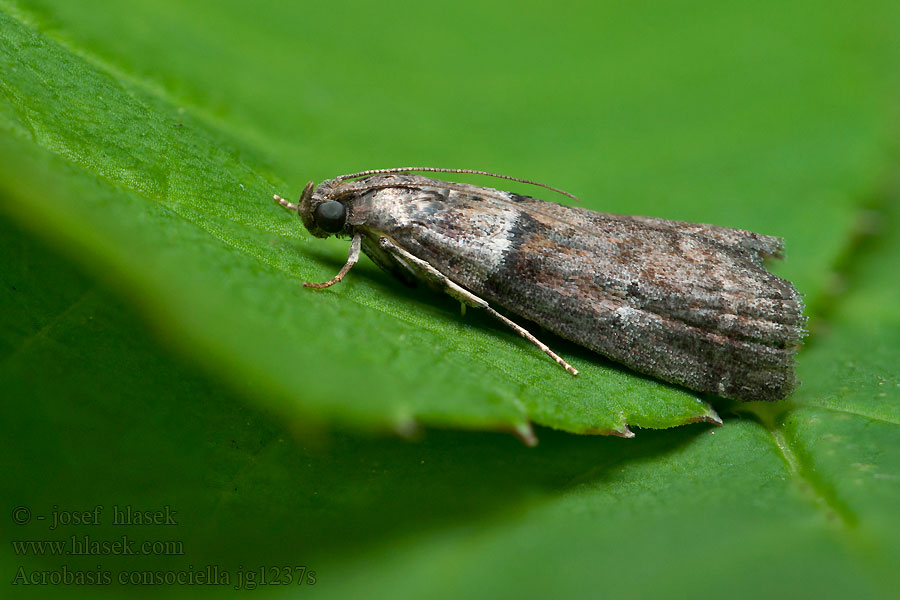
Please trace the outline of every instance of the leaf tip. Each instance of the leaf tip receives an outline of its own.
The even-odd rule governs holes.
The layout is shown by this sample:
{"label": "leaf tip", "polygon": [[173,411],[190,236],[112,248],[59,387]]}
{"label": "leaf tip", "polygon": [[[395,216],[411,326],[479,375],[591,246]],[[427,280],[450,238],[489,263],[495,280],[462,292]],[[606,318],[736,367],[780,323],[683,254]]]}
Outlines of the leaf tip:
{"label": "leaf tip", "polygon": [[711,423],[720,426],[724,424],[721,418],[713,408],[707,404],[705,413],[692,418],[687,422],[692,423],[701,423],[699,422]]}
{"label": "leaf tip", "polygon": [[393,425],[393,429],[396,434],[402,438],[409,440],[417,439],[422,436],[423,430],[420,424],[413,417],[406,415],[395,418]]}
{"label": "leaf tip", "polygon": [[535,447],[539,443],[530,422],[524,422],[513,427],[512,432],[526,445],[530,447]]}
{"label": "leaf tip", "polygon": [[634,432],[630,430],[626,423],[623,423],[619,429],[610,430],[604,434],[630,439],[635,437]]}
{"label": "leaf tip", "polygon": [[630,439],[636,436],[628,427],[627,423],[623,422],[614,429],[609,429],[597,426],[592,427],[581,431],[580,433],[590,435],[613,436]]}

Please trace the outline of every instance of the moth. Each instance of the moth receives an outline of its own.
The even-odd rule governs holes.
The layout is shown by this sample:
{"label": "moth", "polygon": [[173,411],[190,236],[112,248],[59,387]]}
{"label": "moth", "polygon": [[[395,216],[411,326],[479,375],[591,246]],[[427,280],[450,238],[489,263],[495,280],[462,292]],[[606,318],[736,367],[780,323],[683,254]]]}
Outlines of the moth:
{"label": "moth", "polygon": [[574,376],[579,372],[523,327],[495,309],[501,308],[636,371],[698,391],[743,401],[783,399],[795,387],[794,356],[805,333],[802,298],[791,283],[769,272],[762,263],[766,257],[782,257],[783,245],[780,238],[724,227],[645,217],[602,213],[485,187],[433,179],[413,172],[474,173],[536,185],[576,198],[570,194],[542,183],[475,170],[404,167],[363,171],[305,186],[297,205],[274,195],[281,207],[297,212],[305,228],[316,237],[338,236],[351,239],[348,260],[336,276],[327,282],[303,284],[320,290],[340,282],[364,251],[379,267],[409,283],[425,282],[467,305],[483,309],[526,338]]}

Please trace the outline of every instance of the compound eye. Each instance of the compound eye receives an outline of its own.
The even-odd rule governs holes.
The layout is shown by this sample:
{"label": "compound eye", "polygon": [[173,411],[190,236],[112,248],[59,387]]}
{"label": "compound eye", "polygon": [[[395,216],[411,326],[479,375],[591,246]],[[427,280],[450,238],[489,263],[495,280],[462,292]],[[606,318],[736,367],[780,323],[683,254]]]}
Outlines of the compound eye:
{"label": "compound eye", "polygon": [[335,233],[339,232],[343,229],[347,215],[345,206],[339,201],[332,200],[323,203],[317,206],[314,212],[314,219],[317,226],[324,231],[328,233]]}

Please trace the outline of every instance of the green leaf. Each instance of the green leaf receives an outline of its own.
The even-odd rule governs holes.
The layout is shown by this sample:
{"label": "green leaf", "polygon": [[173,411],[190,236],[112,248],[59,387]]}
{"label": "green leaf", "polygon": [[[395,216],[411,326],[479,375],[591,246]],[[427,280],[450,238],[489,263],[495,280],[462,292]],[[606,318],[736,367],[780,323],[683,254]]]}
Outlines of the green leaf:
{"label": "green leaf", "polygon": [[631,435],[626,423],[644,427],[663,427],[718,418],[712,409],[689,392],[623,371],[570,344],[553,341],[584,373],[573,381],[527,343],[478,315],[463,321],[453,301],[399,288],[368,265],[337,291],[316,294],[300,288],[300,281],[319,278],[329,265],[301,229],[267,199],[276,188],[253,145],[233,139],[182,108],[163,93],[155,92],[37,31],[28,17],[3,15],[4,62],[10,75],[4,80],[8,136],[3,142],[2,184],[13,199],[8,210],[30,226],[77,250],[74,254],[99,275],[128,294],[166,339],[236,384],[250,380],[259,388],[253,399],[274,406],[301,424],[328,421],[409,432],[419,424],[512,430],[532,442],[529,420],[570,431]]}
{"label": "green leaf", "polygon": [[[231,590],[242,572],[302,565],[316,572],[316,595],[340,597],[530,597],[534,596],[891,597],[900,583],[893,562],[900,551],[899,320],[897,270],[900,242],[893,146],[898,64],[895,2],[736,4],[572,6],[533,3],[444,5],[343,3],[291,7],[278,3],[217,2],[214,6],[143,0],[125,4],[0,0],[0,313],[0,404],[4,541],[133,539],[181,542],[181,554],[27,556],[14,544],[0,561],[12,595],[184,595]],[[369,263],[360,264],[340,286],[320,295],[300,289],[300,281],[330,277],[343,262],[347,246],[311,239],[269,201],[272,192],[296,196],[304,182],[358,169],[414,163],[486,168],[564,185],[594,209],[718,223],[786,236],[789,259],[773,268],[796,283],[809,299],[812,334],[798,364],[803,385],[788,403],[719,405],[726,425],[643,432],[632,441],[583,437],[542,429],[537,449],[506,436],[431,429],[416,443],[360,433],[425,425],[456,429],[512,429],[529,439],[528,420],[575,432],[667,427],[715,414],[690,394],[619,370],[568,343],[547,340],[584,373],[573,381],[528,345],[472,311],[463,319],[449,299],[401,287]],[[175,511],[178,525],[115,525],[114,506]],[[152,584],[157,574],[202,572],[208,567],[230,575],[228,586]],[[53,584],[62,568],[112,574],[111,586]],[[101,523],[48,528],[55,511],[90,512],[102,504]],[[303,587],[259,586],[255,594],[310,594],[308,579]],[[31,521],[17,525],[15,506],[31,510]]]}
{"label": "green leaf", "polygon": [[[852,195],[869,185],[882,113],[859,110],[831,82],[856,85],[876,99],[880,82],[860,75],[855,54],[833,46],[827,35],[810,31],[814,43],[765,80],[754,69],[796,49],[776,43],[746,58],[741,54],[756,43],[741,40],[719,61],[696,62],[724,33],[686,43],[678,30],[656,40],[659,52],[647,53],[641,38],[615,35],[607,42],[617,55],[603,56],[597,76],[571,81],[513,29],[538,27],[543,15],[498,13],[484,22],[539,65],[531,75],[547,83],[542,97],[501,62],[459,74],[457,65],[477,63],[480,52],[460,61],[448,48],[435,48],[434,60],[443,65],[453,93],[434,96],[433,74],[403,74],[411,89],[398,96],[392,79],[364,70],[352,79],[325,77],[364,52],[392,56],[398,35],[423,42],[418,13],[382,15],[377,41],[342,38],[334,29],[314,30],[287,48],[271,48],[273,32],[282,31],[285,15],[276,7],[262,8],[248,20],[241,4],[217,6],[217,37],[200,35],[193,24],[202,20],[181,5],[135,4],[124,13],[37,2],[7,8],[2,29],[6,128],[0,184],[15,201],[8,209],[22,222],[72,249],[81,262],[129,297],[166,340],[236,386],[251,380],[258,389],[251,397],[306,425],[325,422],[409,432],[421,425],[512,430],[531,441],[530,421],[569,431],[630,434],[627,425],[655,428],[718,418],[712,408],[692,394],[611,366],[601,358],[552,337],[548,340],[583,372],[572,381],[524,341],[478,314],[462,319],[452,301],[401,288],[367,263],[342,288],[319,294],[300,289],[298,282],[326,277],[340,264],[341,246],[312,240],[265,199],[301,187],[281,177],[353,169],[364,160],[364,140],[393,140],[377,160],[450,164],[472,161],[504,165],[487,151],[500,138],[510,150],[524,145],[522,122],[536,122],[556,133],[551,140],[537,127],[529,138],[541,141],[511,172],[545,162],[534,174],[559,172],[596,208],[725,223],[787,236],[792,259],[783,269],[808,291],[822,284],[828,259],[837,255],[854,207]],[[336,35],[342,43],[293,77],[279,72],[298,66],[294,59],[332,44]],[[678,48],[683,63],[657,83],[636,74],[671,70],[668,47]],[[714,78],[705,86],[684,86],[677,97],[658,99],[658,93],[685,79]],[[601,164],[583,152],[602,141],[618,150]],[[457,110],[472,89],[483,90],[470,114]],[[820,224],[813,236],[802,217],[814,204]],[[527,90],[533,103],[501,102],[514,90]],[[326,13],[302,15],[310,23],[338,19],[330,6]],[[443,14],[447,32],[468,13]],[[479,146],[458,135],[460,126],[477,133]],[[760,84],[753,99],[739,98],[739,90]],[[549,55],[564,57],[573,50],[563,44]],[[628,131],[610,127],[622,118],[633,124]],[[424,148],[419,128],[435,129]],[[742,143],[722,149],[722,139],[739,138]],[[632,64],[627,74],[618,72],[623,56]],[[737,68],[741,77],[720,77],[725,70]],[[470,31],[453,40],[463,48]],[[546,113],[547,102],[567,105]],[[296,132],[297,143],[286,140],[283,132]],[[801,81],[785,94],[784,81]],[[783,197],[801,198],[786,207]]]}

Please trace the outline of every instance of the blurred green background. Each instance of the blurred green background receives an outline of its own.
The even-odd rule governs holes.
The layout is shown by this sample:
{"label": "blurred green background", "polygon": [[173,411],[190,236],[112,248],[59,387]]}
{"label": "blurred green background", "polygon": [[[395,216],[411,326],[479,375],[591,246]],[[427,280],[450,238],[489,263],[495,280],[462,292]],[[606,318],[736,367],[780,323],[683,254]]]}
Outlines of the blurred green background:
{"label": "blurred green background", "polygon": [[[891,596],[900,581],[893,564],[900,548],[900,424],[897,166],[900,8],[896,2],[456,3],[0,1],[0,311],[3,536],[2,572],[10,597],[233,594],[255,572],[256,594],[338,597],[722,596],[738,597]],[[473,310],[462,318],[454,301],[400,285],[364,259],[341,285],[319,294],[300,289],[301,281],[327,279],[344,263],[347,242],[316,240],[270,202],[272,192],[295,198],[306,182],[362,169],[410,164],[485,169],[547,182],[578,194],[587,208],[728,225],[785,237],[788,259],[771,267],[806,294],[812,334],[797,363],[802,385],[791,399],[774,405],[735,405],[636,376],[562,340],[546,340],[584,374],[572,381],[526,343]],[[174,540],[178,551],[144,556],[51,554],[26,542],[78,540]],[[113,525],[113,506],[177,511],[177,525]],[[165,576],[209,571],[230,576],[228,585],[165,584]],[[102,504],[101,523],[50,527],[54,513],[93,511]],[[75,571],[110,575],[110,585],[53,583]],[[622,433],[630,425],[632,440],[572,433]],[[703,424],[715,411],[726,421],[721,428]],[[531,188],[501,186],[555,200]]]}

